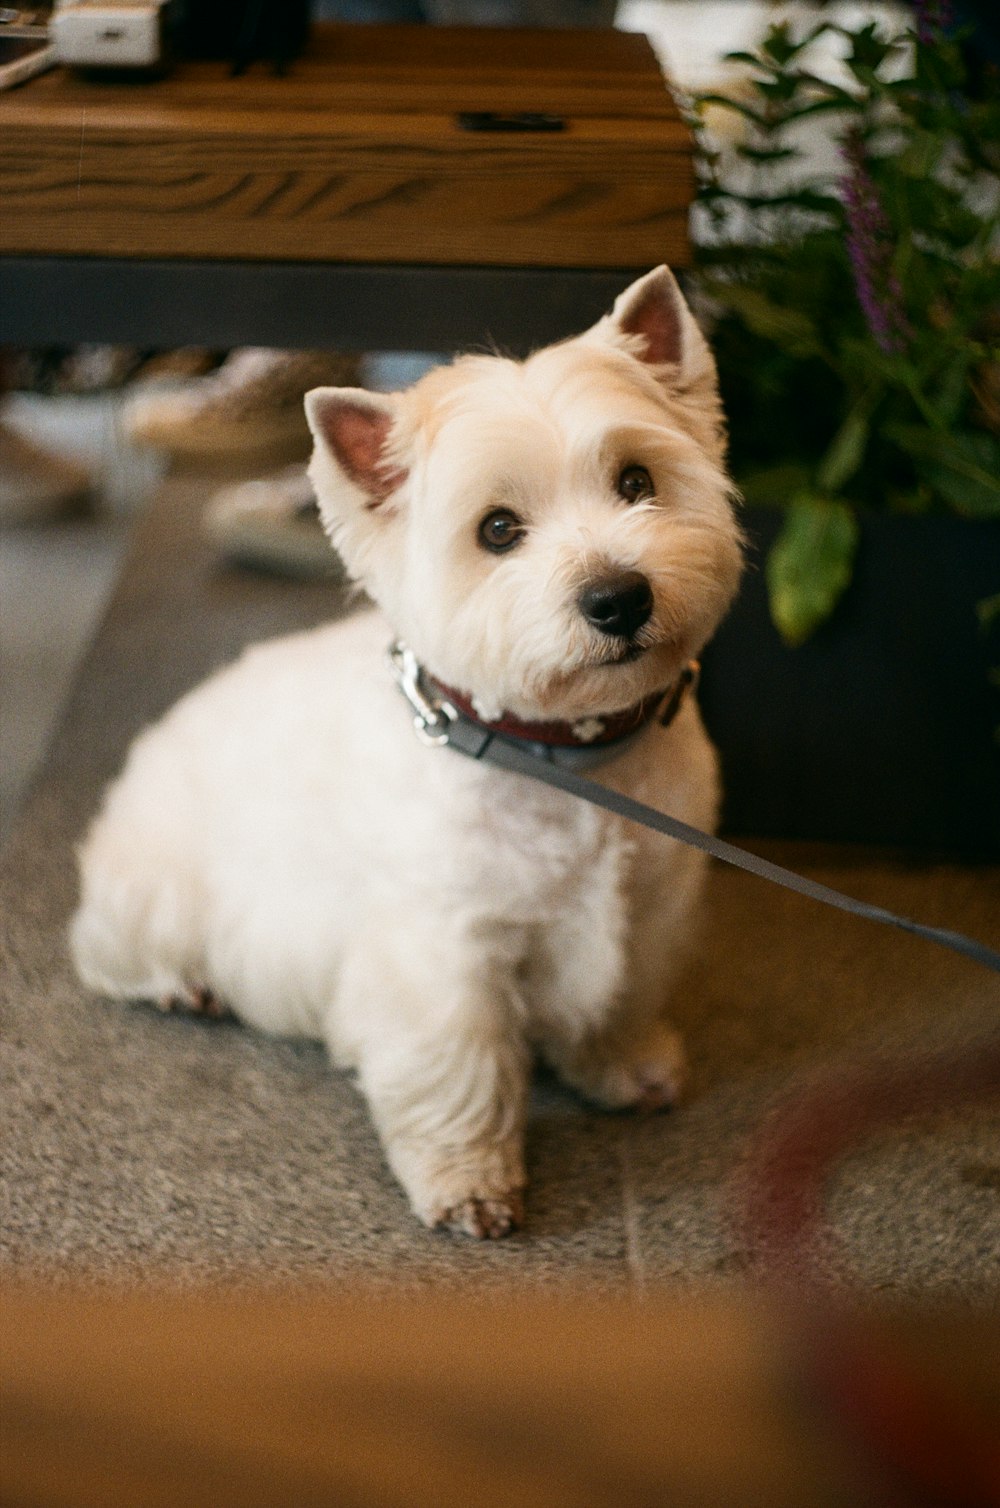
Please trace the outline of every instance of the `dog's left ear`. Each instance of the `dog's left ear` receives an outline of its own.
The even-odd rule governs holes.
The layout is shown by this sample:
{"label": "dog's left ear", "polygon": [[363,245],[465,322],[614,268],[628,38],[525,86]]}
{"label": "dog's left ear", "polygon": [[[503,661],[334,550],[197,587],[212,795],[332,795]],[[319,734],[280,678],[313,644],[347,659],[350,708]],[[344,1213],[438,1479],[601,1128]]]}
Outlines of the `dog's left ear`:
{"label": "dog's left ear", "polygon": [[655,366],[675,370],[671,374],[685,384],[699,377],[714,374],[714,363],[707,344],[672,273],[665,265],[661,265],[632,284],[618,297],[609,316],[595,327],[595,332],[614,333],[636,338],[641,344],[638,351],[644,361]]}
{"label": "dog's left ear", "polygon": [[317,447],[325,451],[344,475],[364,493],[370,508],[377,507],[405,481],[406,472],[392,460],[390,450],[391,431],[397,414],[391,397],[361,389],[328,387],[314,389],[305,395],[306,416]]}

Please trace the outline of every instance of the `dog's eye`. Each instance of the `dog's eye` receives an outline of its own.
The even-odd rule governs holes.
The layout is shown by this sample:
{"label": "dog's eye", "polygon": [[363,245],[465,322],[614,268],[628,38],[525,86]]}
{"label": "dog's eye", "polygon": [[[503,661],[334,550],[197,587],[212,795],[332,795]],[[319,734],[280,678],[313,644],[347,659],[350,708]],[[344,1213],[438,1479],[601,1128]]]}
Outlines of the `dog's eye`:
{"label": "dog's eye", "polygon": [[630,504],[654,496],[656,491],[648,469],[638,465],[629,465],[623,469],[618,479],[617,487],[618,495]]}
{"label": "dog's eye", "polygon": [[503,553],[510,550],[520,542],[525,532],[524,526],[515,514],[505,508],[489,513],[481,522],[478,529],[478,538],[481,545],[486,549],[494,553]]}

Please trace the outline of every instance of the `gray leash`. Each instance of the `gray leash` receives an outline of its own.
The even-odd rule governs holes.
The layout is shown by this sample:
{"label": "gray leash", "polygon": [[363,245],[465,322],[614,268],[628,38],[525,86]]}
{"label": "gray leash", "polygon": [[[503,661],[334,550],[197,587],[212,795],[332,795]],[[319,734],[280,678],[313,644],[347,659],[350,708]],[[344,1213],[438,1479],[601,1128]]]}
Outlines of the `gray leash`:
{"label": "gray leash", "polygon": [[1000,975],[1000,953],[980,942],[955,931],[928,926],[845,894],[742,849],[655,809],[614,792],[568,768],[562,767],[499,736],[492,736],[477,756],[504,769],[529,776],[702,851],[734,867],[862,919],[895,927],[961,954]]}
{"label": "gray leash", "polygon": [[587,751],[565,751],[512,739],[488,729],[428,692],[412,653],[397,643],[389,653],[396,680],[415,713],[414,728],[421,741],[433,747],[446,747],[513,773],[528,776],[701,851],[733,867],[864,920],[894,927],[960,954],[1000,975],[1000,953],[982,943],[955,931],[928,926],[854,898],[747,851],[653,808],[607,788],[579,773],[580,760],[574,757]]}

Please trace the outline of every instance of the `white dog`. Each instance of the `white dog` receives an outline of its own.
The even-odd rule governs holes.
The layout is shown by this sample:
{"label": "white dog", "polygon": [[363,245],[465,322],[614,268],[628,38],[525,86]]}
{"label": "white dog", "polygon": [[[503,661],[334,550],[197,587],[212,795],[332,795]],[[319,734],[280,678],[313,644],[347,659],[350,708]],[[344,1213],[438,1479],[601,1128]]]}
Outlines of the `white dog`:
{"label": "white dog", "polygon": [[422,1221],[489,1237],[504,1235],[521,1221],[525,1108],[531,1060],[538,1053],[586,1097],[608,1107],[661,1107],[678,1095],[684,1059],[663,1015],[672,975],[689,934],[703,866],[702,856],[561,793],[414,737],[412,716],[385,659],[391,640],[405,640],[425,693],[515,737],[603,753],[602,781],[696,825],[711,826],[717,810],[717,764],[691,697],[664,728],[656,716],[730,604],[742,568],[712,357],[669,272],[661,267],[633,285],[593,329],[523,361],[465,356],[392,397],[329,387],[306,396],[315,447],[311,471],[325,525],[352,574],[378,606],[348,620],[256,648],[191,693],[136,742],[81,850],[82,901],[71,930],[74,959],[85,984],[110,996],[204,1005],[220,1001],[262,1031],[322,1038],[336,1063],[356,1070],[390,1162]]}

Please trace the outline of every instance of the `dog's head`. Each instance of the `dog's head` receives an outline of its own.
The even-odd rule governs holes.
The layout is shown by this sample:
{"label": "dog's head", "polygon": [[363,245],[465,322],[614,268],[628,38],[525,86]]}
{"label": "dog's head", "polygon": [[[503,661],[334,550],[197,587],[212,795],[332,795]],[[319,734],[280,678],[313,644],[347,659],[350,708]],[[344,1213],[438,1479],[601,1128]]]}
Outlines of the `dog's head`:
{"label": "dog's head", "polygon": [[659,268],[625,290],[609,314],[581,336],[541,350],[522,362],[474,355],[433,371],[405,393],[383,396],[355,389],[322,388],[307,394],[306,409],[316,443],[310,472],[325,525],[350,570],[434,677],[468,694],[489,718],[504,711],[525,719],[571,719],[623,709],[672,682],[712,633],[735,593],[743,556],[724,463],[723,428],[712,356],[668,269]]}

